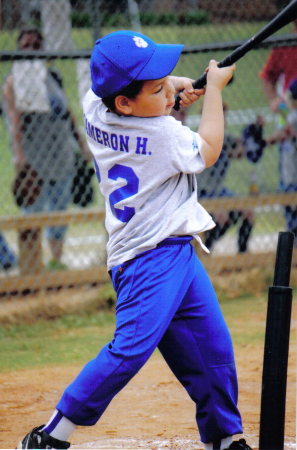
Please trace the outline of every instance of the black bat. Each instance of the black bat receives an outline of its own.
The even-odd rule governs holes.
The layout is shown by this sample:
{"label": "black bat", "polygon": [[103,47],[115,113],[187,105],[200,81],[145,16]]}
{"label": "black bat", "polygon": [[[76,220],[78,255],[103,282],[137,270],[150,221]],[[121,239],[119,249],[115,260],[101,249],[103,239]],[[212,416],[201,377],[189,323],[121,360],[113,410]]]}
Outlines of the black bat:
{"label": "black bat", "polygon": [[[267,38],[297,18],[297,0],[294,0],[282,10],[279,14],[257,33],[247,41],[232,52],[217,64],[219,68],[230,66],[241,58],[248,52]],[[207,79],[207,73],[205,73],[192,83],[195,89],[202,89],[206,85]],[[174,109],[178,111],[180,108],[179,101],[180,103],[180,98],[179,93],[176,97]]]}

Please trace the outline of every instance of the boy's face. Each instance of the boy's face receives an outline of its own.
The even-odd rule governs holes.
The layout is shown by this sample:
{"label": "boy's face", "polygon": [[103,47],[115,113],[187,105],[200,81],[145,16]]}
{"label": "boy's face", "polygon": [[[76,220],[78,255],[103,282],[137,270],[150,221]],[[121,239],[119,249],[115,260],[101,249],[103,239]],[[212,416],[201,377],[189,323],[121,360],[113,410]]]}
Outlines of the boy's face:
{"label": "boy's face", "polygon": [[169,115],[175,103],[175,91],[170,76],[168,76],[161,79],[145,81],[142,89],[135,99],[129,99],[129,103],[131,107],[131,113],[130,115],[138,117],[153,117],[165,115]]}

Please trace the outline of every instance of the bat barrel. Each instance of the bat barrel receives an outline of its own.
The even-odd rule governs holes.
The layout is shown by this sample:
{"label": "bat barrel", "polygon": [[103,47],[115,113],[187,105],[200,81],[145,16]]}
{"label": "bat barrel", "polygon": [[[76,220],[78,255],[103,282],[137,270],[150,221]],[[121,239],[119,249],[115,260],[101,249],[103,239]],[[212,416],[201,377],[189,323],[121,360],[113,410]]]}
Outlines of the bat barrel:
{"label": "bat barrel", "polygon": [[264,354],[262,381],[261,409],[260,420],[259,450],[284,450],[285,415],[287,373],[291,314],[292,302],[292,289],[288,287],[290,278],[290,274],[293,246],[294,234],[289,232],[279,234],[278,244],[275,267],[274,285],[269,289]]}
{"label": "bat barrel", "polygon": [[[249,51],[262,42],[267,38],[289,23],[293,20],[297,18],[297,0],[293,0],[273,19],[256,34],[253,37],[236,49],[218,64],[219,67],[225,67],[231,65],[237,61]],[[197,89],[203,88],[206,84],[207,79],[205,73],[193,83],[193,87]],[[179,104],[180,100],[179,93],[176,97],[174,109],[178,111],[180,108]]]}

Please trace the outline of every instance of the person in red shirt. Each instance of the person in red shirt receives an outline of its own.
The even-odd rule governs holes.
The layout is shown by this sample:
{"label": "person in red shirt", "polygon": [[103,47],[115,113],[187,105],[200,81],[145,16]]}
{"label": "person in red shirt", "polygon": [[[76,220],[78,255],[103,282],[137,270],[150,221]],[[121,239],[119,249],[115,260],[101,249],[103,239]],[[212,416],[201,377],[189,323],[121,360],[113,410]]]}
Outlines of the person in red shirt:
{"label": "person in red shirt", "polygon": [[[281,136],[288,133],[288,125],[287,121],[289,112],[288,103],[288,91],[292,97],[297,94],[293,92],[294,86],[294,80],[297,80],[297,45],[289,47],[277,47],[273,48],[267,60],[265,65],[259,75],[262,81],[262,85],[264,93],[269,103],[270,108],[274,113],[278,114],[278,123],[276,136]],[[285,145],[286,139],[274,140],[274,142],[280,142],[279,149],[279,158],[280,178],[279,187],[280,191],[291,192],[296,192],[297,187],[295,180],[285,181],[283,172],[284,162],[284,158],[295,158],[294,154],[297,148],[295,144],[288,149]],[[288,230],[294,232],[295,236],[295,246],[297,246],[297,204],[293,205],[285,205],[284,210],[284,214]],[[294,28],[292,33],[297,33],[297,18],[293,22]],[[288,166],[292,171],[292,160]],[[292,157],[288,154],[293,152]],[[296,131],[292,130],[295,136]],[[270,144],[274,143],[271,139]],[[294,138],[296,143],[296,135]]]}
{"label": "person in red shirt", "polygon": [[[283,94],[288,88],[293,79],[297,78],[297,45],[294,46],[278,47],[273,48],[263,68],[259,74],[262,81],[262,85],[264,93],[269,103],[271,110],[276,113],[280,112],[280,107],[284,102]],[[297,33],[297,19],[293,21],[294,27],[292,33]]]}

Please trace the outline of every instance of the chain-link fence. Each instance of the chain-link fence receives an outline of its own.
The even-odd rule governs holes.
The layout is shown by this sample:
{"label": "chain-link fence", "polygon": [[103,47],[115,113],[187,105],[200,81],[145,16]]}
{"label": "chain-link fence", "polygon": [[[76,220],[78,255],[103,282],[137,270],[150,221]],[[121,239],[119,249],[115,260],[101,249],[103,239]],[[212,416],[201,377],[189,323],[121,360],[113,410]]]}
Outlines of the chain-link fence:
{"label": "chain-link fence", "polygon": [[[258,31],[289,2],[278,0],[223,0],[100,0],[1,0],[1,63],[0,76],[2,88],[0,127],[1,140],[0,243],[0,295],[26,291],[97,282],[106,277],[105,260],[106,233],[104,227],[104,202],[98,187],[85,140],[81,102],[90,85],[89,60],[94,41],[99,37],[117,29],[130,29],[141,32],[161,43],[182,43],[186,47],[173,74],[197,78],[203,73],[210,59],[219,60]],[[297,89],[284,79],[286,67],[290,67],[290,83],[297,74],[297,50],[293,23],[281,30],[267,43],[250,52],[238,62],[233,80],[223,92],[226,118],[226,133],[223,151],[216,165],[198,176],[199,198],[216,220],[217,227],[203,237],[211,252],[210,256],[199,254],[210,271],[216,272],[224,268],[240,269],[273,263],[278,233],[283,230],[296,230],[297,155],[295,139]],[[198,127],[202,102],[198,102],[189,108],[178,113],[177,117],[194,130]],[[281,48],[281,56],[276,57],[277,66],[263,68],[273,47]],[[271,100],[277,95],[280,100],[277,109]],[[278,128],[284,132],[272,138]]]}

